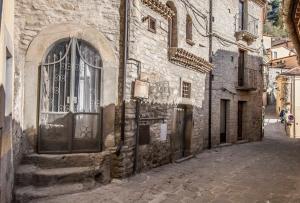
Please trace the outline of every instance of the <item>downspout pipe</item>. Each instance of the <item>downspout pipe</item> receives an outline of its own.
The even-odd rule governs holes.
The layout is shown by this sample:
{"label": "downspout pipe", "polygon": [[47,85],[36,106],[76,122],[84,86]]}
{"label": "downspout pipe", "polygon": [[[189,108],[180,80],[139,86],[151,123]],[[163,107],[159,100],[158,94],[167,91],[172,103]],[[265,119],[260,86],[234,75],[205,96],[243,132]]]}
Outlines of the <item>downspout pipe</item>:
{"label": "downspout pipe", "polygon": [[126,88],[127,68],[127,64],[129,45],[129,13],[130,5],[129,0],[124,0],[124,10],[125,8],[124,15],[124,26],[123,45],[123,76],[122,99],[122,106],[121,125],[121,131],[120,142],[117,148],[116,153],[118,155],[120,155],[121,151],[125,141],[125,120],[126,100]]}
{"label": "downspout pipe", "polygon": [[[212,78],[213,80],[212,69],[209,74],[209,110],[208,129],[208,149],[211,149],[212,145],[212,137],[211,133],[212,125]],[[213,62],[212,57],[213,57],[212,48],[213,37],[212,33],[213,29],[212,30],[213,18],[213,0],[210,0],[209,3],[209,62],[211,63]]]}
{"label": "downspout pipe", "polygon": [[[133,174],[136,174],[138,171],[138,164],[139,146],[139,141],[140,133],[139,135],[140,123],[140,114],[141,104],[141,100],[140,98],[136,98],[136,116],[135,114],[136,120],[136,124],[135,141],[134,159],[133,168]],[[133,58],[130,58],[127,60],[136,62],[137,66],[137,80],[140,80],[141,78],[141,71],[142,65],[141,61],[138,60]]]}

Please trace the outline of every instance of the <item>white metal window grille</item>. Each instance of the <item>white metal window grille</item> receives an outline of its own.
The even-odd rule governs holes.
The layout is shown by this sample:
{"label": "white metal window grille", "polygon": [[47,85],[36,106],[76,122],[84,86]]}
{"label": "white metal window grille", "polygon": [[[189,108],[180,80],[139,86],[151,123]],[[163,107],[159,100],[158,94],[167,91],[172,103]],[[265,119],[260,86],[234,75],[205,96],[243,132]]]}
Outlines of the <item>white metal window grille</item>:
{"label": "white metal window grille", "polygon": [[51,151],[55,152],[59,151],[97,151],[99,147],[99,139],[101,115],[101,95],[102,67],[102,60],[100,55],[97,50],[84,41],[73,38],[66,40],[62,40],[53,46],[46,56],[40,68],[40,146],[42,151]]}

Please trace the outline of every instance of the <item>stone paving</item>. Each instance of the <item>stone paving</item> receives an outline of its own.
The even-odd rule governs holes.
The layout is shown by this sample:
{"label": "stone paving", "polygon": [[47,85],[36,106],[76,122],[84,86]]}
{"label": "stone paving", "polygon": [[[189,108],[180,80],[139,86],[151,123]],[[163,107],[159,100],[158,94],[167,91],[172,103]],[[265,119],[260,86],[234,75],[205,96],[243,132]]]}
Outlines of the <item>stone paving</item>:
{"label": "stone paving", "polygon": [[216,148],[202,153],[190,160],[179,164],[174,164],[166,165],[121,181],[115,179],[111,184],[89,191],[76,194],[62,196],[51,199],[36,201],[46,203],[78,203],[107,202],[111,203],[120,202],[132,203],[130,202],[175,203],[173,202],[202,203],[210,202],[217,203],[229,203],[233,202],[250,203],[271,203],[300,202],[300,140],[295,140],[287,138],[284,134],[283,126],[274,119],[266,118],[265,138],[263,142],[249,143],[220,148]]}

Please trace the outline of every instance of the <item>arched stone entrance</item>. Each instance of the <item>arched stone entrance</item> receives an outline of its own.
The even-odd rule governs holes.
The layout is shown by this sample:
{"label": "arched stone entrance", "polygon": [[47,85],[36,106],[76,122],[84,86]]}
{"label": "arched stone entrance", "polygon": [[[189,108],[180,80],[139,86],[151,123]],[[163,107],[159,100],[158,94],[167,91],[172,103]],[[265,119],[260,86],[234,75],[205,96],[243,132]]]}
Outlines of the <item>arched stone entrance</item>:
{"label": "arched stone entrance", "polygon": [[[45,60],[45,56],[53,46],[57,42],[64,39],[75,39],[82,40],[93,47],[100,53],[102,61],[103,73],[102,71],[101,95],[100,106],[102,109],[103,115],[106,119],[106,123],[103,123],[102,133],[103,143],[105,143],[108,136],[112,141],[114,137],[114,119],[115,103],[117,100],[117,72],[118,62],[113,49],[110,45],[105,36],[95,29],[90,27],[82,26],[75,24],[58,24],[54,25],[51,25],[42,30],[36,38],[32,42],[27,52],[25,61],[24,76],[23,83],[24,81],[24,101],[23,128],[28,139],[34,150],[37,150],[38,132],[40,122],[38,121],[39,109],[39,103],[40,101],[39,96],[40,92],[39,75],[39,68]],[[105,149],[106,145],[102,147]]]}

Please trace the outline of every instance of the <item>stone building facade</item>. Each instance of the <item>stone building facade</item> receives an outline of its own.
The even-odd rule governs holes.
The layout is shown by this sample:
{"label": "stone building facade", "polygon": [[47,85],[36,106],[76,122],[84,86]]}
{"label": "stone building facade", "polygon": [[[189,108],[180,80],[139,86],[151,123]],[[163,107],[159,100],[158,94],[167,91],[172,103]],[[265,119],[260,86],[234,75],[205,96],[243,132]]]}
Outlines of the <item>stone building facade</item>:
{"label": "stone building facade", "polygon": [[[17,0],[15,4],[15,53],[16,57],[14,87],[14,121],[20,124],[13,129],[14,143],[14,162],[18,166],[15,172],[15,201],[25,202],[31,199],[79,191],[94,187],[98,184],[104,184],[110,181],[111,156],[114,152],[115,140],[115,110],[118,103],[118,86],[121,28],[122,2],[115,0],[64,1],[28,0]],[[35,192],[38,185],[41,192]],[[49,190],[54,185],[55,191]]]}
{"label": "stone building facade", "polygon": [[[212,84],[212,127],[212,145],[218,145],[224,143],[234,143],[242,141],[256,141],[262,139],[262,109],[263,77],[262,69],[263,61],[263,50],[262,46],[264,14],[264,8],[265,2],[261,1],[246,0],[244,1],[213,1],[213,16],[214,20],[212,28],[214,35],[212,45],[213,49],[212,62],[214,64]],[[226,26],[223,25],[226,21]]]}
{"label": "stone building facade", "polygon": [[[205,148],[204,139],[207,135],[208,129],[207,119],[208,115],[208,95],[206,87],[207,75],[212,66],[208,61],[208,17],[206,13],[209,5],[207,1],[171,1],[133,0],[130,5],[128,62],[126,84],[126,119],[124,148],[128,149],[129,158],[121,161],[133,163],[132,168],[121,168],[127,172],[117,171],[119,176],[125,173],[150,169],[200,152]],[[136,80],[141,80],[149,84],[149,97],[140,101],[132,97],[133,85]],[[141,101],[139,114],[140,120],[138,129],[136,119],[137,107]],[[139,142],[137,152],[135,148],[137,142]],[[139,139],[135,137],[139,131]],[[192,30],[187,30],[190,25]],[[186,90],[188,95],[184,95]]]}
{"label": "stone building facade", "polygon": [[[15,201],[22,201],[84,190],[100,184],[108,183],[112,177],[126,177],[138,171],[150,169],[199,152],[204,149],[204,138],[207,134],[207,91],[205,87],[208,73],[212,67],[208,60],[208,38],[193,31],[193,26],[197,19],[193,19],[192,9],[188,3],[181,2],[137,1],[112,1],[97,1],[71,2],[38,0],[40,1],[16,1],[15,12],[15,53],[16,57],[14,102],[15,121],[20,124],[14,128],[14,160],[17,166],[15,174]],[[195,1],[196,8],[201,8],[199,20],[206,26],[198,28],[203,35],[207,35],[207,15],[208,3],[204,1]],[[133,96],[138,82],[149,84],[148,99],[141,99]],[[137,106],[141,110],[137,116]],[[54,184],[56,189],[49,190]],[[37,185],[40,192],[35,192]],[[128,6],[128,14],[124,8]]]}
{"label": "stone building facade", "polygon": [[9,202],[12,197],[13,179],[13,175],[12,171],[14,171],[13,156],[13,144],[12,127],[14,123],[13,105],[12,107],[13,99],[13,87],[14,53],[14,47],[13,42],[14,34],[13,30],[14,26],[14,1],[5,0],[0,2],[0,153],[1,157],[0,166],[0,202]]}
{"label": "stone building facade", "polygon": [[[100,0],[75,1],[17,0],[15,4],[15,22],[14,51],[15,59],[13,103],[13,161],[15,168],[15,200],[22,202],[44,197],[77,192],[110,182],[111,178],[124,178],[135,173],[191,157],[210,146],[209,134],[211,134],[212,146],[221,144],[221,128],[225,130],[225,142],[235,143],[238,139],[238,105],[243,106],[242,119],[242,139],[252,141],[261,139],[261,120],[262,75],[261,71],[262,57],[260,46],[262,34],[263,11],[264,1],[242,0],[245,5],[244,24],[248,18],[248,13],[255,17],[254,34],[243,29],[236,30],[239,2],[212,1],[212,13],[210,13],[210,0],[179,0],[175,1],[159,0]],[[238,85],[238,58],[239,48],[247,54],[245,67],[252,70],[243,72],[244,85]],[[211,118],[209,114],[210,103],[210,78],[212,78]],[[210,33],[210,20],[212,20],[212,32]],[[210,117],[213,128],[209,129]]]}

